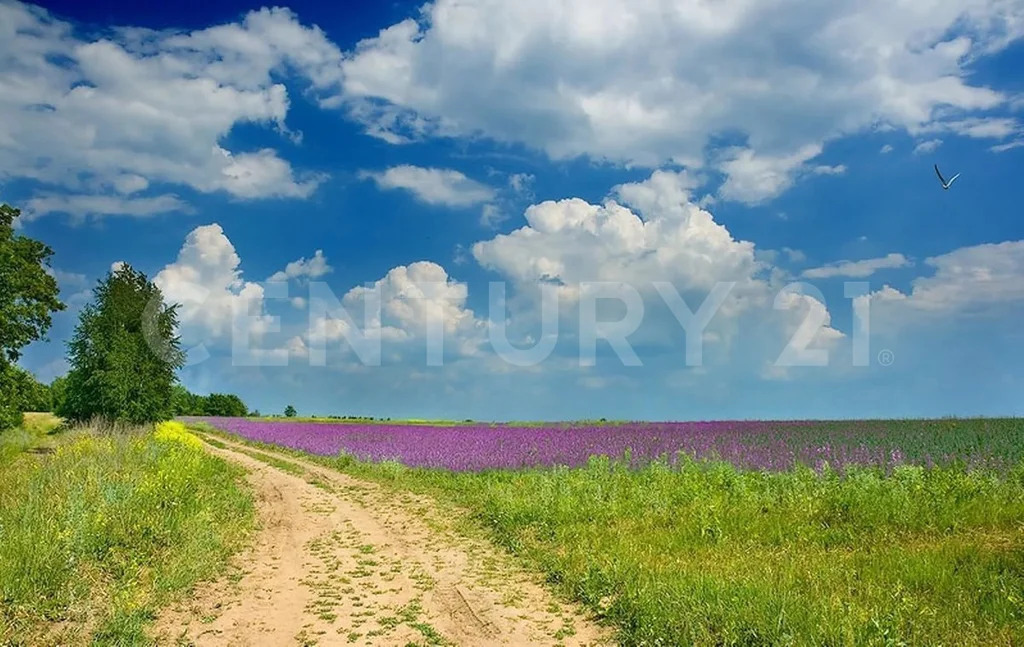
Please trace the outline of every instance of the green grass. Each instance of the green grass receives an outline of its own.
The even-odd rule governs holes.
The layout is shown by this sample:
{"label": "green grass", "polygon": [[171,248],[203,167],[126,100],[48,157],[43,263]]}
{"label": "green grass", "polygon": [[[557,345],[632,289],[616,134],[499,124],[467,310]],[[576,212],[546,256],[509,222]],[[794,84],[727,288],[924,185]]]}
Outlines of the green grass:
{"label": "green grass", "polygon": [[148,645],[146,631],[157,610],[204,579],[217,575],[248,534],[254,521],[253,501],[241,481],[242,471],[184,442],[157,439],[147,430],[107,433],[86,429],[63,433],[53,454],[23,454],[2,467],[0,483],[0,645],[92,644],[103,645]]}
{"label": "green grass", "polygon": [[12,461],[21,454],[29,450],[41,447],[47,449],[52,448],[53,440],[52,436],[60,430],[63,423],[61,419],[47,413],[26,413],[21,427],[0,432],[0,468]]}
{"label": "green grass", "polygon": [[1024,463],[1009,471],[969,470],[962,466],[934,468],[902,467],[890,475],[865,468],[820,475],[808,469],[773,474],[738,470],[727,464],[690,462],[673,468],[658,463],[636,471],[599,458],[583,468],[465,473],[407,468],[393,462],[372,465],[347,457],[307,457],[358,477],[431,495],[465,508],[497,541],[543,572],[556,587],[616,625],[622,645],[1024,645]]}

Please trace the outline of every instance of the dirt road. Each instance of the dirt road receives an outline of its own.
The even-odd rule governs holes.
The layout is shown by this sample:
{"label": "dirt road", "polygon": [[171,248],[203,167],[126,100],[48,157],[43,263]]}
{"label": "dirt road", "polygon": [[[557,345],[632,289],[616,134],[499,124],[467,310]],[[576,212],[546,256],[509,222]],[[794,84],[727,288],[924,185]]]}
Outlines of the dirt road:
{"label": "dirt road", "polygon": [[217,439],[209,451],[244,467],[257,498],[260,528],[250,549],[237,558],[231,574],[219,582],[203,586],[187,604],[167,612],[157,623],[158,645],[268,646],[299,645],[610,645],[609,632],[590,621],[569,605],[559,601],[531,575],[518,568],[510,557],[483,539],[453,530],[453,514],[427,497],[396,493],[306,461]]}

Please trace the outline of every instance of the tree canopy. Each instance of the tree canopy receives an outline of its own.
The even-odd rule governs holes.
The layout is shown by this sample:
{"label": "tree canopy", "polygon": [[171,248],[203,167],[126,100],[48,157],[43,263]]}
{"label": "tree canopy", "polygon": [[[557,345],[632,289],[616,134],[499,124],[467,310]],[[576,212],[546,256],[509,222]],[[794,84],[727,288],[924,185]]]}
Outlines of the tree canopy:
{"label": "tree canopy", "polygon": [[176,306],[165,306],[160,289],[142,273],[125,264],[108,274],[93,291],[94,300],[84,308],[69,347],[68,358],[72,368],[67,377],[65,399],[59,414],[71,419],[82,420],[98,417],[138,424],[166,419],[172,414],[172,398],[176,370],[183,366],[185,355],[180,346]]}
{"label": "tree canopy", "polygon": [[237,395],[216,393],[204,396],[191,393],[183,385],[176,385],[173,392],[172,403],[173,415],[178,416],[208,416],[241,417],[248,415],[248,409],[244,402]]}
{"label": "tree canopy", "polygon": [[52,251],[47,245],[28,237],[14,234],[14,223],[21,211],[0,203],[0,430],[16,425],[20,422],[21,413],[30,405],[36,406],[39,393],[35,379],[13,364],[19,359],[23,347],[45,336],[52,323],[51,313],[63,310],[65,306],[59,299],[59,290],[56,280],[48,271]]}

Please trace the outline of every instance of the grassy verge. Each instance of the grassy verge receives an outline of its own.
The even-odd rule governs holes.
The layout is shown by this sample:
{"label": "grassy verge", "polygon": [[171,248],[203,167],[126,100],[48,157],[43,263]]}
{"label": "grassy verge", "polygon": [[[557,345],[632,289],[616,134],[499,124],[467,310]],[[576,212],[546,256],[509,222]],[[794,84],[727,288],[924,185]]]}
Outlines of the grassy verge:
{"label": "grassy verge", "polygon": [[618,626],[618,638],[624,645],[880,645],[925,644],[967,645],[1024,644],[1024,464],[1008,471],[904,467],[889,475],[869,469],[820,475],[808,469],[776,474],[741,471],[726,464],[691,462],[672,469],[658,464],[636,471],[597,458],[584,468],[466,473],[407,468],[392,462],[369,465],[344,456],[331,458],[304,456],[358,477],[435,496],[463,507],[500,543],[548,574],[550,581]]}
{"label": "grassy verge", "polygon": [[201,580],[215,576],[248,534],[254,519],[253,501],[241,482],[241,471],[204,452],[199,441],[174,422],[153,433],[149,430],[110,432],[87,429],[69,431],[51,454],[24,454],[4,467],[0,487],[0,645],[86,644],[119,645],[147,644],[146,630],[157,609]]}
{"label": "grassy verge", "polygon": [[62,419],[47,413],[26,413],[21,427],[0,432],[0,467],[12,461],[23,452],[41,447],[46,450],[52,449],[54,442],[53,435],[61,429]]}

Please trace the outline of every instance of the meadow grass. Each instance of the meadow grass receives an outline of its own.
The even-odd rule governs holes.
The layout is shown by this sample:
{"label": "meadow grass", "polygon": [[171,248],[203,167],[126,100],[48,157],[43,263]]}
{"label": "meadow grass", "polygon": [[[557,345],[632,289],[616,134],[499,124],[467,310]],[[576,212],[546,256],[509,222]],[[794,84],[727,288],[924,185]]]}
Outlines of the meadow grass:
{"label": "meadow grass", "polygon": [[198,440],[177,423],[163,423],[154,434],[151,429],[73,429],[63,434],[52,454],[24,454],[4,464],[0,490],[0,645],[80,644],[121,645],[147,644],[146,629],[158,608],[220,571],[229,555],[241,545],[255,520],[252,498],[241,482],[242,471],[206,453]]}
{"label": "meadow grass", "polygon": [[406,467],[396,462],[365,463],[348,456],[324,457],[301,455],[361,478],[432,495],[466,508],[495,540],[547,574],[550,582],[615,625],[623,645],[1024,645],[1024,463],[1008,469],[978,469],[959,464],[935,467],[901,466],[890,472],[875,468],[848,467],[843,473],[802,468],[776,473],[740,470],[727,463],[687,460],[671,467],[659,461],[637,470],[600,457],[579,468],[460,472]]}
{"label": "meadow grass", "polygon": [[52,447],[52,435],[61,429],[63,422],[60,418],[48,413],[25,413],[23,423],[20,427],[0,432],[0,468],[24,452],[41,446]]}

